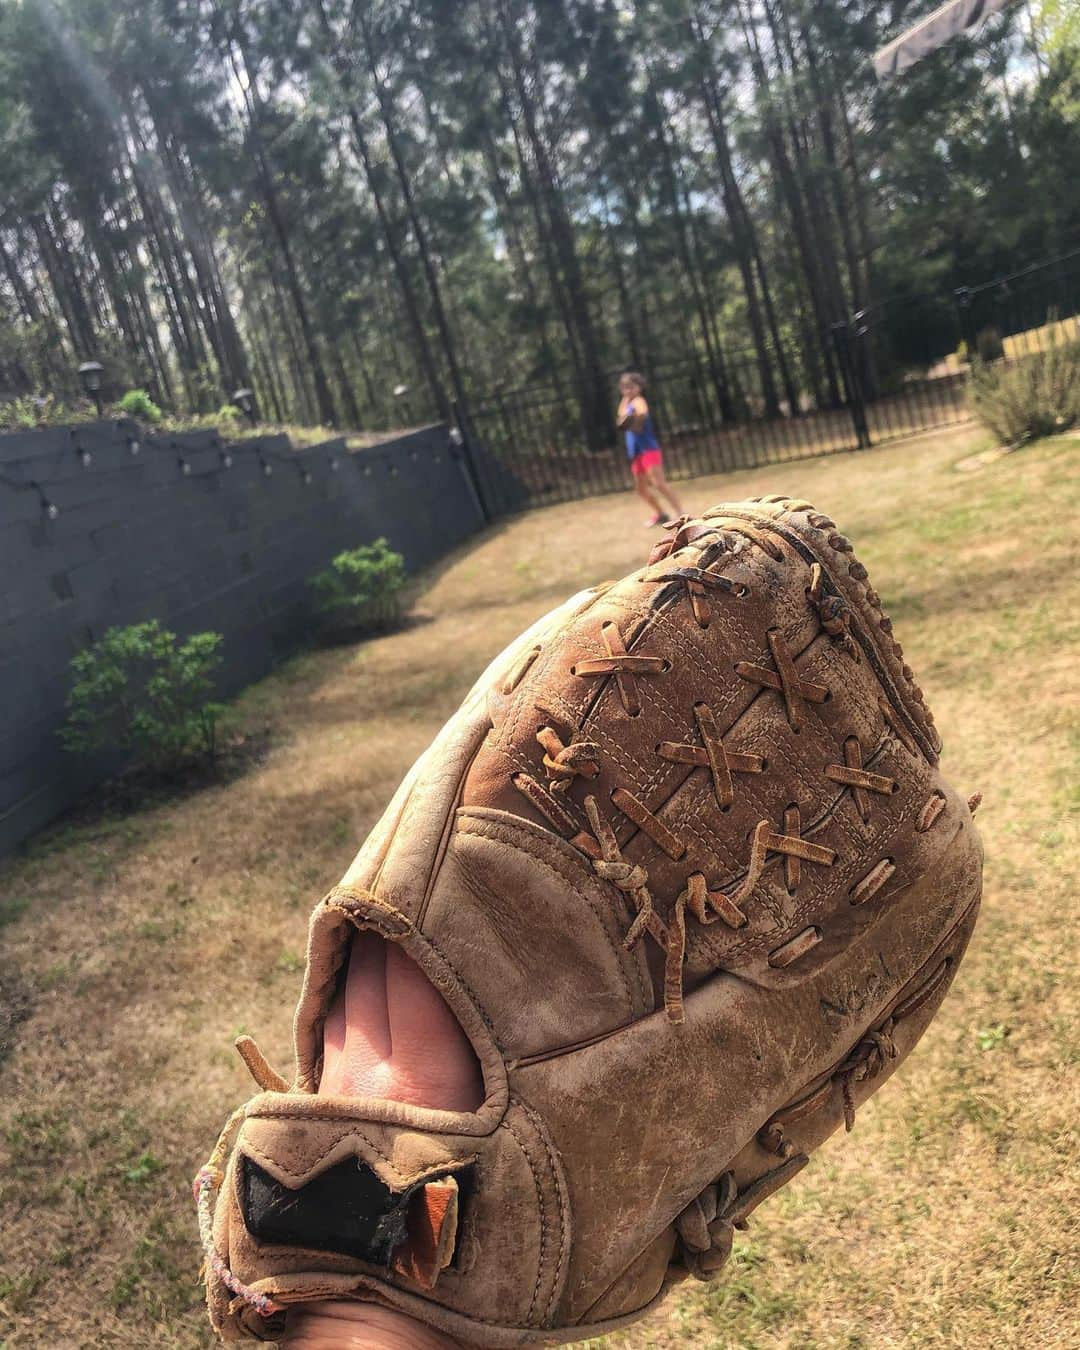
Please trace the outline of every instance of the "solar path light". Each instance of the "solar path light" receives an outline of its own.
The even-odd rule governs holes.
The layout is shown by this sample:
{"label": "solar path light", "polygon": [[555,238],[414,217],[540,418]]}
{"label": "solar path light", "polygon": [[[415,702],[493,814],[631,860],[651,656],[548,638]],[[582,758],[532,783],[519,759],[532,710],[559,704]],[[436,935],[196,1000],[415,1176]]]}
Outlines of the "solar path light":
{"label": "solar path light", "polygon": [[93,399],[99,418],[103,413],[103,404],[101,390],[102,386],[103,366],[97,361],[87,361],[79,365],[78,370],[79,377],[86,395]]}
{"label": "solar path light", "polygon": [[232,396],[232,401],[248,419],[252,426],[256,426],[256,416],[255,397],[253,391],[247,388],[242,388],[235,391]]}

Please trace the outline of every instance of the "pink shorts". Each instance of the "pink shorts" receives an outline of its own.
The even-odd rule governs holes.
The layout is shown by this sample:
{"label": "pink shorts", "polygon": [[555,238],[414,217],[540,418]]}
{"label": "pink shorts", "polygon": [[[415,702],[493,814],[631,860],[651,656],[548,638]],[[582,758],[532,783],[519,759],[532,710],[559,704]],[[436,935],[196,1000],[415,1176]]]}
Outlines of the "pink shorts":
{"label": "pink shorts", "polygon": [[630,461],[631,472],[637,477],[652,469],[662,466],[662,451],[658,448],[653,449],[647,449],[643,451]]}

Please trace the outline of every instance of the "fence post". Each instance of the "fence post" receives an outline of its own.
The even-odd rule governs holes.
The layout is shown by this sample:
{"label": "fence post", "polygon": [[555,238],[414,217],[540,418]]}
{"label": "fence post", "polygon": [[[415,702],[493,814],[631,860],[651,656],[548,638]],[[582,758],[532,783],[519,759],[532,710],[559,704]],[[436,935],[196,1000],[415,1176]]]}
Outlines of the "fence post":
{"label": "fence post", "polygon": [[454,425],[450,428],[449,437],[452,448],[461,450],[466,481],[482,519],[485,524],[490,524],[493,518],[493,512],[487,499],[472,451],[472,438],[466,415],[456,399],[452,399],[451,404]]}
{"label": "fence post", "polygon": [[842,377],[847,405],[851,415],[858,449],[869,448],[872,443],[866,416],[866,411],[861,384],[855,365],[851,348],[851,320],[843,320],[831,324],[830,328]]}
{"label": "fence post", "polygon": [[962,339],[967,350],[968,365],[971,365],[977,353],[975,336],[972,326],[972,294],[970,288],[965,285],[954,289],[953,294],[958,313],[958,322]]}

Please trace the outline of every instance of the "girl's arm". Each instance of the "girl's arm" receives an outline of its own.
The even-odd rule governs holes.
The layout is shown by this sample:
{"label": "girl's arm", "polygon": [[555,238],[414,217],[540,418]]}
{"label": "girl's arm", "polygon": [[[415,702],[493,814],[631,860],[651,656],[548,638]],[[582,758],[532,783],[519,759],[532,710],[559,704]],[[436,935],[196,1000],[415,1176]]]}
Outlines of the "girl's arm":
{"label": "girl's arm", "polygon": [[619,409],[617,426],[620,430],[628,428],[638,432],[643,427],[648,408],[646,401],[643,397],[638,396],[629,400],[623,400]]}

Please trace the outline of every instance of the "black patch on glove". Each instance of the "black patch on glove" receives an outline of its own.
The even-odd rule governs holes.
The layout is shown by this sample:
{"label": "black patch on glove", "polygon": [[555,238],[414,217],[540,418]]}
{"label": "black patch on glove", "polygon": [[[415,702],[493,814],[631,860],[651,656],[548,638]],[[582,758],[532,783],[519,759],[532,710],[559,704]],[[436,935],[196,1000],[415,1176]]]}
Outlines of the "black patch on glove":
{"label": "black patch on glove", "polygon": [[245,1224],[253,1236],[261,1242],[333,1251],[388,1268],[395,1250],[405,1241],[409,1197],[412,1189],[394,1194],[365,1162],[357,1158],[347,1159],[320,1174],[299,1189],[289,1189],[248,1158],[242,1156],[240,1182],[241,1206]]}

